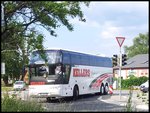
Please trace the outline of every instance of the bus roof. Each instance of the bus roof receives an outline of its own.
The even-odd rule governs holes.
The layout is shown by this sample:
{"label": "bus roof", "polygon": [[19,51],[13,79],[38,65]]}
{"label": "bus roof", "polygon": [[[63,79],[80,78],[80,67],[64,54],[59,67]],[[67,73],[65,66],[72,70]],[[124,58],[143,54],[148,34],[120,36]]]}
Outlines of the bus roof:
{"label": "bus roof", "polygon": [[[63,54],[63,57],[62,62],[66,64],[69,64],[76,65],[74,64],[79,65],[88,65],[95,66],[108,67],[112,67],[112,63],[111,58],[107,57],[100,56],[98,55],[94,55],[80,52],[68,50],[60,49],[46,49],[43,51],[54,51],[59,52]],[[38,51],[37,49],[35,52]]]}
{"label": "bus roof", "polygon": [[[111,58],[109,57],[97,54],[96,55],[92,54],[79,51],[69,49],[55,48],[48,48],[43,50],[47,51],[50,50],[63,51],[77,53],[82,54],[95,56],[100,57],[102,57]],[[39,50],[35,50],[33,51],[37,51]]]}

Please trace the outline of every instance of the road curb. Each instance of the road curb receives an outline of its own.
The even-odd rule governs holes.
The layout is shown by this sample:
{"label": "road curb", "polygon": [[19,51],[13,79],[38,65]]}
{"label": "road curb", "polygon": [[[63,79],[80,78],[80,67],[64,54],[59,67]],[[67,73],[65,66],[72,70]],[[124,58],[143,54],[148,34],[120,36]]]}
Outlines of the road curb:
{"label": "road curb", "polygon": [[144,110],[148,111],[146,110],[149,110],[149,106],[147,105],[136,105],[136,109]]}
{"label": "road curb", "polygon": [[[102,99],[101,97],[101,101],[108,103],[111,103],[122,106],[126,106],[128,101],[128,97],[124,96],[121,96],[121,100],[119,96],[114,97],[116,96],[112,97],[113,96],[112,94],[111,98],[107,99]],[[136,111],[136,109],[142,111],[142,110],[147,111],[149,110],[149,106],[146,104],[138,104],[133,101],[132,100],[132,104],[135,109]]]}

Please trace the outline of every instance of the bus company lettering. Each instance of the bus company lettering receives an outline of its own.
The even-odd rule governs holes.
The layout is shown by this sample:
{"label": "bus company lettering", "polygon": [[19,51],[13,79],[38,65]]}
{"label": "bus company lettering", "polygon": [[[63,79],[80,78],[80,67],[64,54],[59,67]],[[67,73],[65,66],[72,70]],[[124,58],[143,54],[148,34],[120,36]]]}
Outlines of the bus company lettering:
{"label": "bus company lettering", "polygon": [[86,77],[90,76],[90,69],[84,69],[74,68],[73,71],[73,76],[78,77]]}

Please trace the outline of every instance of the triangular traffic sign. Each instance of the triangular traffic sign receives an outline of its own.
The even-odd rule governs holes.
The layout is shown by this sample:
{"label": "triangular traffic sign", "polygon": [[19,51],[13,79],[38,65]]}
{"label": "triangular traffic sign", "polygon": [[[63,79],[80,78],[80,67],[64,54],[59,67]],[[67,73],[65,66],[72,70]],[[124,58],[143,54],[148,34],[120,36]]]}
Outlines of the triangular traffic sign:
{"label": "triangular traffic sign", "polygon": [[125,39],[125,37],[116,37],[118,43],[120,47],[121,47]]}

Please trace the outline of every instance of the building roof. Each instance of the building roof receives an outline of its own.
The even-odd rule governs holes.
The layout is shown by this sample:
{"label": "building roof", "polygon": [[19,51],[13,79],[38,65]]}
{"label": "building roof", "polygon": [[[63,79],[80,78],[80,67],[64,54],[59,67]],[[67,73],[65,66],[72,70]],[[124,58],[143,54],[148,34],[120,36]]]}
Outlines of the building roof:
{"label": "building roof", "polygon": [[[131,58],[126,61],[127,63],[127,65],[121,67],[124,68],[149,68],[149,61],[148,57],[149,59],[149,54],[141,54],[137,55]],[[117,68],[116,66],[115,68]]]}

